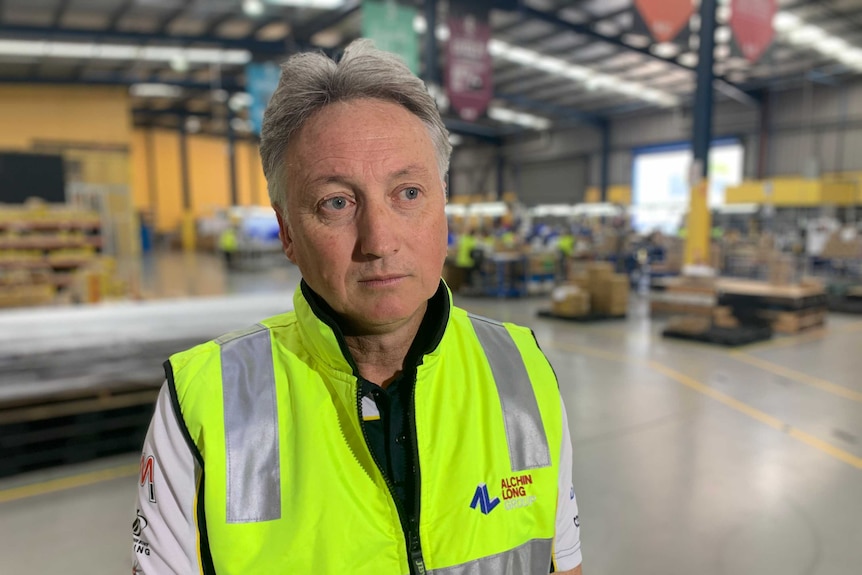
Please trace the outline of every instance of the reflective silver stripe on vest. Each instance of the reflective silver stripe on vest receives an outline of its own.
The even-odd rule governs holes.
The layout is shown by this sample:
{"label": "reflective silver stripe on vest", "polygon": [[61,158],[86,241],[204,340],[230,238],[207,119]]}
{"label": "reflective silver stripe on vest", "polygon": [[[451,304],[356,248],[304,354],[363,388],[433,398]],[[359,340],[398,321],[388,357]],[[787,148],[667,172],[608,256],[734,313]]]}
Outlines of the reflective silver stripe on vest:
{"label": "reflective silver stripe on vest", "polygon": [[512,550],[476,560],[460,565],[439,569],[429,570],[427,575],[544,575],[548,573],[551,565],[552,539],[534,539]]}
{"label": "reflective silver stripe on vest", "polygon": [[512,471],[519,471],[550,466],[551,462],[548,443],[534,391],[520,352],[506,328],[502,324],[470,314],[470,318],[490,365],[500,399],[503,412]]}
{"label": "reflective silver stripe on vest", "polygon": [[280,468],[276,395],[272,351],[269,331],[265,326],[257,325],[248,329],[228,334],[216,340],[221,347],[221,355],[226,455],[226,523],[244,523],[280,519],[281,513]]}

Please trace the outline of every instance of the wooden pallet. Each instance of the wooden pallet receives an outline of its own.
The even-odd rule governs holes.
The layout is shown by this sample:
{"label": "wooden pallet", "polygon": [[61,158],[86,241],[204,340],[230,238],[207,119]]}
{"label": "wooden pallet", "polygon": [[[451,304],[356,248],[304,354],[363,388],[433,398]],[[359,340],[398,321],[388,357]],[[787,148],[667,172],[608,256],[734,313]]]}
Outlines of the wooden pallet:
{"label": "wooden pallet", "polygon": [[862,298],[855,298],[835,296],[830,296],[828,303],[828,307],[829,311],[833,312],[849,314],[862,314]]}
{"label": "wooden pallet", "polygon": [[700,333],[682,332],[666,328],[662,333],[663,337],[730,347],[736,347],[770,339],[773,332],[767,327],[762,328],[742,326],[735,328],[723,328],[714,326]]}
{"label": "wooden pallet", "polygon": [[613,321],[624,320],[627,316],[626,314],[616,315],[601,314],[597,313],[592,313],[580,316],[567,316],[555,314],[549,310],[541,310],[537,312],[537,316],[543,318],[548,318],[568,321],[582,323],[589,323],[603,321]]}
{"label": "wooden pallet", "polygon": [[0,477],[51,466],[85,461],[113,454],[140,450],[160,387],[136,383],[67,391],[2,401],[0,405]]}
{"label": "wooden pallet", "polygon": [[824,307],[795,312],[777,311],[779,312],[768,311],[760,312],[761,317],[768,320],[774,332],[785,334],[793,334],[825,325],[828,310]]}

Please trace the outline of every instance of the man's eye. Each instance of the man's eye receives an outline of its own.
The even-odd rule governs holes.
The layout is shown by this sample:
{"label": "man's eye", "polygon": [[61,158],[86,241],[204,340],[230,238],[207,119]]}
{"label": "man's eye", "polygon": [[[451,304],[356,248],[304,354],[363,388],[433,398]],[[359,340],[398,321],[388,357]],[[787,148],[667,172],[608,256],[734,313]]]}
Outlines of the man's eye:
{"label": "man's eye", "polygon": [[348,200],[343,197],[336,197],[325,200],[323,203],[323,207],[335,210],[342,210],[348,207]]}
{"label": "man's eye", "polygon": [[404,198],[409,200],[413,200],[418,198],[421,192],[416,188],[405,188],[402,192]]}

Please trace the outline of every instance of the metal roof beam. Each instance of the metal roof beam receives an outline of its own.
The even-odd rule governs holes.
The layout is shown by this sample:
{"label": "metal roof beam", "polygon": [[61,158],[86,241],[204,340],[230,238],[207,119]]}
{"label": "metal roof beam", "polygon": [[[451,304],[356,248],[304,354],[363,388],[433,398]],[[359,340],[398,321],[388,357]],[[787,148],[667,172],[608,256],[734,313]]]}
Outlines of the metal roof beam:
{"label": "metal roof beam", "polygon": [[57,5],[52,15],[51,22],[51,27],[59,27],[68,9],[71,0],[60,0]]}
{"label": "metal roof beam", "polygon": [[[182,80],[174,80],[166,81],[155,75],[146,78],[133,80],[123,75],[116,74],[111,76],[91,78],[82,81],[66,78],[34,77],[29,78],[0,76],[0,84],[16,84],[27,83],[44,84],[67,85],[72,84],[77,85],[86,84],[93,85],[128,86],[138,83],[151,83],[166,84],[194,90],[210,91],[213,87],[208,83],[204,83]],[[222,78],[221,88],[229,92],[241,92],[245,89],[234,77]]]}
{"label": "metal roof beam", "polygon": [[609,121],[605,117],[571,108],[558,106],[530,99],[522,96],[506,94],[494,94],[494,98],[500,100],[507,102],[530,111],[545,115],[549,115],[557,119],[565,119],[589,125],[600,129]]}
{"label": "metal roof beam", "polygon": [[360,0],[353,0],[346,3],[337,9],[329,11],[312,20],[307,24],[295,30],[293,35],[300,44],[310,44],[311,37],[320,32],[340,23],[348,17],[360,10],[362,4]]}
{"label": "metal roof beam", "polygon": [[466,122],[456,118],[443,118],[444,124],[449,132],[470,136],[492,143],[500,143],[502,140],[500,132],[492,127]]}
{"label": "metal roof beam", "polygon": [[214,18],[207,26],[202,33],[202,35],[207,36],[214,36],[219,27],[228,21],[235,17],[235,12],[229,11]]}
{"label": "metal roof beam", "polygon": [[168,13],[166,17],[162,19],[158,27],[158,35],[166,35],[171,25],[180,17],[181,17],[192,4],[195,0],[184,0],[182,5]]}
{"label": "metal roof beam", "polygon": [[154,42],[164,42],[170,45],[199,43],[216,45],[222,48],[243,49],[260,54],[277,54],[282,55],[287,51],[284,43],[280,41],[263,41],[244,39],[233,39],[211,36],[181,36],[112,30],[90,29],[65,29],[57,27],[45,27],[10,25],[0,25],[0,34],[13,34],[23,36],[32,36],[37,40],[68,38],[75,38],[83,41],[102,42],[110,38],[121,40],[133,41],[142,45]]}
{"label": "metal roof beam", "polygon": [[[690,71],[694,70],[680,63],[676,59],[662,57],[652,53],[649,49],[631,46],[622,41],[620,36],[607,36],[598,32],[588,25],[569,22],[561,19],[554,15],[543,12],[522,4],[520,9],[523,14],[531,17],[597,40],[611,44],[629,51],[634,51],[654,59],[665,62]],[[733,93],[735,98],[750,104],[756,101],[737,86],[723,79],[719,81],[725,85],[724,89],[729,87],[728,93]]]}
{"label": "metal roof beam", "polygon": [[107,27],[108,30],[115,31],[119,23],[126,14],[135,4],[136,0],[125,0],[111,15]]}
{"label": "metal roof beam", "polygon": [[[497,29],[492,29],[492,34],[504,34],[510,32],[523,25],[525,22],[522,18],[501,27]],[[551,8],[551,11],[555,12],[564,8],[568,7],[572,7],[572,4],[563,5],[563,2],[558,0],[553,8]]]}

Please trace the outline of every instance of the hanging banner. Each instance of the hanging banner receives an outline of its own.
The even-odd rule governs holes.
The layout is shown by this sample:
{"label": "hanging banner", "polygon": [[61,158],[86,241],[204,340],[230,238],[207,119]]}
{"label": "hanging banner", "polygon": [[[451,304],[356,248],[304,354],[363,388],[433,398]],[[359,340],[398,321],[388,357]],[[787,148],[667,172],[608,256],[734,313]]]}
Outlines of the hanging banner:
{"label": "hanging banner", "polygon": [[414,74],[419,74],[419,40],[413,26],[417,11],[414,7],[400,5],[394,0],[362,0],[362,36],[373,40],[377,48],[399,55]]}
{"label": "hanging banner", "polygon": [[694,5],[692,0],[635,0],[635,5],[640,16],[650,33],[656,42],[668,42],[674,39],[689,22],[693,13]]}
{"label": "hanging banner", "polygon": [[265,110],[271,97],[278,85],[280,74],[280,65],[270,62],[265,63],[250,63],[245,66],[246,90],[251,97],[251,103],[249,109],[249,119],[255,134],[260,134],[263,116]]}
{"label": "hanging banner", "polygon": [[488,45],[491,35],[491,29],[488,18],[488,7],[480,5],[469,6],[452,4],[448,22],[450,37],[446,47],[445,87],[451,107],[465,120],[474,121],[485,113],[489,103],[493,96],[493,67]]}
{"label": "hanging banner", "polygon": [[777,8],[777,0],[731,0],[731,8],[730,25],[736,46],[740,49],[743,55],[749,62],[754,63],[760,59],[772,42],[774,36],[773,21]]}

